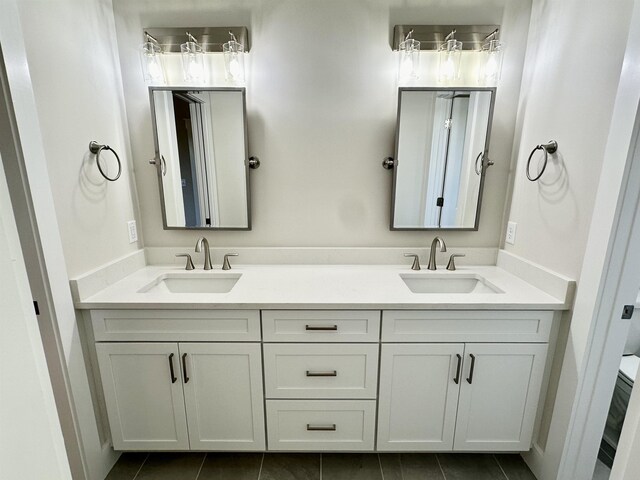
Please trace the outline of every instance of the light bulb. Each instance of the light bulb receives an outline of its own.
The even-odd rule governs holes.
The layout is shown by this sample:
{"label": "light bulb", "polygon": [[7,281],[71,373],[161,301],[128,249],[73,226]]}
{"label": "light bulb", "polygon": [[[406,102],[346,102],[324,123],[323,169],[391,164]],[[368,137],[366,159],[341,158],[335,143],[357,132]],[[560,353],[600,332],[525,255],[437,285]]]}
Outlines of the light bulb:
{"label": "light bulb", "polygon": [[195,56],[191,56],[188,63],[188,74],[191,79],[195,80],[200,79],[202,75],[203,69],[202,65],[198,61],[198,60]]}
{"label": "light bulb", "polygon": [[163,73],[162,68],[156,58],[152,57],[148,57],[147,61],[149,77],[153,82],[157,82],[163,79]]}
{"label": "light bulb", "polygon": [[455,63],[453,59],[450,55],[448,55],[443,67],[443,76],[445,79],[450,80],[454,78],[455,76]]}
{"label": "light bulb", "polygon": [[234,55],[230,60],[229,65],[229,70],[230,76],[234,78],[234,79],[239,77],[241,73],[241,69],[237,56]]}

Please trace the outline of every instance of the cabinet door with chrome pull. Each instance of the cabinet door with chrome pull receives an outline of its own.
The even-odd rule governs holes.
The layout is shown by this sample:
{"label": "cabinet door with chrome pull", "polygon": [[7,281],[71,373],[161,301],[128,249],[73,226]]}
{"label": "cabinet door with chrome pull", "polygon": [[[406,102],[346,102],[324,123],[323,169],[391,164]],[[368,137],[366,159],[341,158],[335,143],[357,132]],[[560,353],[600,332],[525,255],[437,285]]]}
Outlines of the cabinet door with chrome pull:
{"label": "cabinet door with chrome pull", "polygon": [[178,347],[176,343],[97,343],[96,348],[114,450],[189,450],[189,445]]}
{"label": "cabinet door with chrome pull", "polygon": [[261,356],[260,343],[179,343],[180,354],[179,359],[185,399],[191,449],[196,450],[265,450],[265,438]]}
{"label": "cabinet door with chrome pull", "polygon": [[378,427],[378,451],[447,451],[453,448],[459,386],[465,381],[462,372],[464,368],[464,344],[408,344],[383,344],[381,352]]}
{"label": "cabinet door with chrome pull", "polygon": [[547,350],[547,344],[494,344],[466,344],[456,428],[454,450],[459,451],[525,451],[530,449],[535,418],[541,389]]}

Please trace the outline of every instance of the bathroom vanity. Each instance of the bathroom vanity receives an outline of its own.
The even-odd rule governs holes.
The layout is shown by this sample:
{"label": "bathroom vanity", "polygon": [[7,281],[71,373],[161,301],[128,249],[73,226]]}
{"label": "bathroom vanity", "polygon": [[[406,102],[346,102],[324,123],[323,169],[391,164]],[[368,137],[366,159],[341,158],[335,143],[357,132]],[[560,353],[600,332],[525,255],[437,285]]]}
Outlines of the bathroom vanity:
{"label": "bathroom vanity", "polygon": [[525,451],[530,448],[547,379],[560,312],[567,304],[496,266],[464,267],[455,272],[413,272],[405,266],[268,266],[234,267],[229,273],[218,270],[185,272],[178,267],[147,266],[77,303],[96,353],[92,357],[99,390],[103,393],[113,446],[117,450],[423,451]]}

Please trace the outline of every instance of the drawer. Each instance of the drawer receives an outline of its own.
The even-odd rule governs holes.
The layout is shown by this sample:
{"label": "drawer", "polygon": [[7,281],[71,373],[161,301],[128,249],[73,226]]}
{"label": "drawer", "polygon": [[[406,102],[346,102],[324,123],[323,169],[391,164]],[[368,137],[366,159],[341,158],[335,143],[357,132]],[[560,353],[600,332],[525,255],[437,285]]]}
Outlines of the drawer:
{"label": "drawer", "polygon": [[266,398],[376,398],[378,359],[378,344],[264,344],[264,363]]}
{"label": "drawer", "polygon": [[90,315],[96,341],[226,341],[260,341],[260,330],[259,311],[255,310],[91,310]]}
{"label": "drawer", "polygon": [[337,451],[344,450],[353,451],[374,449],[375,401],[371,400],[266,400],[268,440],[268,449],[274,451],[278,450],[293,451]]}
{"label": "drawer", "polygon": [[541,343],[548,342],[553,319],[554,311],[442,311],[438,310],[416,311],[383,311],[382,330],[382,342],[389,342],[505,342],[514,342]]}
{"label": "drawer", "polygon": [[379,342],[380,311],[370,310],[329,311],[315,310],[262,310],[263,337],[265,342]]}

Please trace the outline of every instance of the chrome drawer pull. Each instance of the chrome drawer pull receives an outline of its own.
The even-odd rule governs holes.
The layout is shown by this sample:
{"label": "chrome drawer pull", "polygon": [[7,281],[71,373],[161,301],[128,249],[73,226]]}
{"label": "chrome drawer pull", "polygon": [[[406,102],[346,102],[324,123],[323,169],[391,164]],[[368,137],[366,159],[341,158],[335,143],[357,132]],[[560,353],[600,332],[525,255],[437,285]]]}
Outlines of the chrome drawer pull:
{"label": "chrome drawer pull", "polygon": [[330,371],[321,371],[315,372],[307,370],[306,372],[306,376],[309,377],[335,377],[337,376],[337,372],[336,370]]}
{"label": "chrome drawer pull", "polygon": [[336,424],[326,425],[315,425],[307,424],[307,431],[336,431]]}
{"label": "chrome drawer pull", "polygon": [[305,328],[308,331],[335,331],[339,330],[337,325],[324,326],[320,326],[306,325]]}

